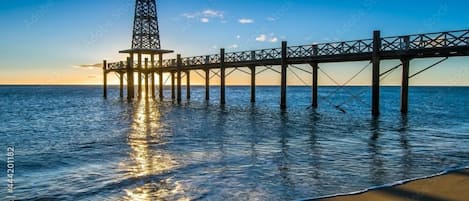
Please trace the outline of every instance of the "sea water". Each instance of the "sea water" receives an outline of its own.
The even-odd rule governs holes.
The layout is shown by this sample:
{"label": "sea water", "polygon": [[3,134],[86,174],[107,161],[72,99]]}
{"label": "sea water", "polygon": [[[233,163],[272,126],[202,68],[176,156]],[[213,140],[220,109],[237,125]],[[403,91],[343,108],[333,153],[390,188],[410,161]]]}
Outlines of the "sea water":
{"label": "sea water", "polygon": [[[319,109],[311,108],[311,87],[288,87],[288,109],[283,111],[279,108],[280,92],[279,87],[257,87],[257,103],[251,105],[249,87],[227,87],[227,105],[219,105],[219,87],[211,87],[211,101],[205,101],[205,88],[192,87],[192,100],[176,104],[166,89],[164,102],[147,99],[129,101],[118,98],[118,87],[110,86],[108,99],[103,99],[101,86],[2,86],[0,90],[0,161],[2,165],[0,176],[0,198],[20,200],[196,200],[299,200],[334,194],[351,192],[398,181],[435,174],[445,169],[463,167],[469,165],[469,87],[410,87],[409,115],[403,116],[399,113],[400,87],[383,87],[381,97],[381,116],[373,119],[370,113],[370,87],[319,87]],[[9,189],[8,168],[14,165],[13,189]],[[7,155],[14,148],[14,161],[8,160]]]}

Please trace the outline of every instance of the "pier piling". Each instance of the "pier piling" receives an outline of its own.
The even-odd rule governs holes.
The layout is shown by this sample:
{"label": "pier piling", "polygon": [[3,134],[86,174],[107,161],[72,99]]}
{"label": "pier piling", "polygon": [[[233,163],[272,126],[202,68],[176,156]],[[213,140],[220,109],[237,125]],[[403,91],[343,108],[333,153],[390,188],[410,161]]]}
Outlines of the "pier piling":
{"label": "pier piling", "polygon": [[105,59],[103,62],[103,97],[106,98],[107,98],[107,62]]}
{"label": "pier piling", "polygon": [[155,91],[156,93],[155,88],[155,65],[154,54],[151,54],[150,59],[150,64],[151,62],[150,66],[151,70],[150,69],[151,75],[151,92],[152,98],[155,98],[156,96]]}
{"label": "pier piling", "polygon": [[163,79],[163,55],[161,54],[159,54],[158,66],[159,70],[158,72],[159,80],[159,96],[160,100],[163,100],[164,98],[164,94],[163,92],[164,88],[163,84],[164,86]]}
{"label": "pier piling", "polygon": [[132,56],[127,58],[127,93],[127,98],[130,100],[134,98],[134,86],[133,65],[133,58]]}
{"label": "pier piling", "polygon": [[281,109],[286,109],[287,107],[287,83],[287,65],[288,67],[287,58],[287,43],[286,41],[282,41],[281,56],[281,101],[280,105]]}
{"label": "pier piling", "polygon": [[225,49],[221,48],[223,49],[220,49],[220,75],[221,83],[220,88],[220,104],[224,104],[226,103],[225,96],[225,91],[226,85],[225,81],[226,77],[225,70]]}
{"label": "pier piling", "polygon": [[145,58],[144,63],[145,72],[144,70],[145,87],[145,98],[148,98],[149,96],[149,79],[148,62],[148,58]]}
{"label": "pier piling", "polygon": [[408,101],[409,81],[409,75],[410,59],[408,58],[403,58],[401,59],[402,65],[402,75],[401,94],[401,113],[403,114],[407,114],[408,112]]}
{"label": "pier piling", "polygon": [[[401,58],[402,68],[402,73],[401,94],[401,113],[403,114],[407,114],[408,112],[408,103],[409,83],[409,78],[410,62],[411,58],[407,57],[403,57]],[[404,45],[404,51],[408,51],[410,47],[410,38],[409,36],[405,36],[403,37]]]}
{"label": "pier piling", "polygon": [[142,57],[141,53],[138,53],[137,55],[138,59],[137,63],[138,73],[137,72],[138,76],[137,80],[138,82],[138,92],[137,97],[140,98],[141,98],[142,92],[142,79],[141,81],[142,75]]}
{"label": "pier piling", "polygon": [[181,95],[182,90],[181,83],[181,64],[182,66],[181,56],[179,53],[177,56],[177,73],[176,71],[177,77],[177,103],[180,104],[182,99]]}
{"label": "pier piling", "polygon": [[256,101],[256,66],[250,66],[249,69],[250,67],[251,75],[251,91],[250,89],[251,93],[251,103],[257,102]]}
{"label": "pier piling", "polygon": [[318,63],[311,63],[312,71],[312,107],[316,109],[317,107],[318,109],[318,67]]}
{"label": "pier piling", "polygon": [[173,70],[171,73],[171,99],[174,100],[176,99],[175,88],[175,73]]}
{"label": "pier piling", "polygon": [[205,70],[205,99],[208,101],[210,98],[210,70],[211,69],[207,68]]}
{"label": "pier piling", "polygon": [[124,83],[124,74],[123,72],[119,72],[119,97],[122,98],[124,97],[124,91],[123,87]]}
{"label": "pier piling", "polygon": [[380,113],[380,56],[381,42],[380,31],[374,31],[373,34],[373,42],[372,63],[372,114],[374,116],[378,116]]}
{"label": "pier piling", "polygon": [[191,98],[191,89],[190,72],[189,70],[185,72],[186,76],[186,96],[187,100],[190,100]]}

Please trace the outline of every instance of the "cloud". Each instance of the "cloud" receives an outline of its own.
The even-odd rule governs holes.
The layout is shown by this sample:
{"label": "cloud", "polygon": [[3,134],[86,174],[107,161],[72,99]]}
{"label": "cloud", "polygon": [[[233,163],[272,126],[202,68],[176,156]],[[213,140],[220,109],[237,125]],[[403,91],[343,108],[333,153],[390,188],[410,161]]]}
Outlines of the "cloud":
{"label": "cloud", "polygon": [[258,38],[257,36],[255,40],[261,42],[262,42],[266,41],[267,37],[265,34],[262,34],[258,36]]}
{"label": "cloud", "polygon": [[253,19],[243,18],[241,19],[240,19],[237,21],[241,24],[250,24],[254,23],[254,20]]}
{"label": "cloud", "polygon": [[213,18],[217,17],[219,18],[223,18],[224,16],[223,12],[209,9],[208,9],[206,10],[205,10],[202,12],[203,16]]}
{"label": "cloud", "polygon": [[229,49],[237,49],[239,46],[240,45],[234,44],[230,46],[229,45]]}
{"label": "cloud", "polygon": [[262,34],[255,38],[256,41],[263,42],[269,42],[273,43],[278,42],[278,38],[274,36],[274,35],[273,33],[269,34],[269,36],[265,35],[267,34]]}
{"label": "cloud", "polygon": [[75,68],[82,68],[82,69],[86,68],[88,69],[101,68],[103,67],[102,63],[97,63],[99,64],[83,64],[72,66]]}
{"label": "cloud", "polygon": [[224,13],[221,11],[214,10],[210,9],[207,9],[202,11],[191,13],[182,13],[184,14],[180,15],[189,20],[197,20],[203,23],[207,23],[211,21],[211,19],[220,19],[222,24],[227,22],[224,20]]}
{"label": "cloud", "polygon": [[277,20],[273,17],[267,17],[267,19],[266,17],[267,21],[270,21],[273,22]]}
{"label": "cloud", "polygon": [[196,15],[189,13],[186,13],[182,14],[182,16],[188,19],[193,19],[197,16]]}

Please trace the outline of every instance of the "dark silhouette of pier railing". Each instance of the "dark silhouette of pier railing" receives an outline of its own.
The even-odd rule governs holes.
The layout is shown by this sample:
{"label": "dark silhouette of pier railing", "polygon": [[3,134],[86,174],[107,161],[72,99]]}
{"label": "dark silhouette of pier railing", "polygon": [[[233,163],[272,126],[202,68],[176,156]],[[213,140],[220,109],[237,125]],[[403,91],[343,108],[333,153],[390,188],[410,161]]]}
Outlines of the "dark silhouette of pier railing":
{"label": "dark silhouette of pier railing", "polygon": [[[419,58],[469,56],[469,30],[454,31],[387,37],[381,37],[380,31],[374,31],[372,39],[357,40],[294,46],[287,46],[287,42],[282,42],[282,47],[276,48],[224,53],[225,49],[221,49],[219,54],[201,56],[183,57],[179,55],[174,59],[162,60],[161,55],[157,62],[156,60],[142,62],[140,53],[139,60],[135,62],[132,55],[125,61],[110,63],[104,62],[104,68],[105,74],[109,72],[118,72],[121,76],[121,96],[123,96],[123,74],[137,72],[146,76],[147,82],[149,73],[152,77],[152,95],[155,96],[154,89],[154,73],[159,74],[161,80],[163,73],[171,73],[172,83],[172,97],[176,99],[174,78],[178,80],[177,100],[180,101],[181,73],[186,73],[188,95],[190,99],[190,70],[204,70],[207,90],[205,99],[209,99],[209,82],[211,69],[220,69],[221,87],[221,104],[225,103],[225,69],[245,67],[251,69],[251,101],[255,102],[255,83],[256,67],[273,66],[281,66],[281,107],[286,108],[287,69],[289,65],[302,64],[309,64],[312,68],[313,82],[312,91],[313,107],[317,107],[317,86],[318,63],[358,61],[370,61],[373,67],[372,84],[372,114],[379,115],[379,97],[380,77],[384,75],[380,71],[380,60],[400,59],[403,68],[402,77],[401,111],[406,114],[408,101],[408,85],[409,75],[410,59]],[[160,91],[160,98],[162,98],[163,87],[159,87]],[[138,82],[139,94],[141,94],[141,83]],[[131,93],[128,97],[133,97],[133,90]],[[145,88],[148,92],[148,83]]]}

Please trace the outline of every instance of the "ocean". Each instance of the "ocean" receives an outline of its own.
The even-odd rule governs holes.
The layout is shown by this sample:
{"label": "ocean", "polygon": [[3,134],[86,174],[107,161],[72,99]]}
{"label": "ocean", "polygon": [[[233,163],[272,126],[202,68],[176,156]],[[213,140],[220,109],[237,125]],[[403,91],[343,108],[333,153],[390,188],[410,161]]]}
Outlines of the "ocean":
{"label": "ocean", "polygon": [[[7,200],[97,200],[101,201],[200,200],[303,200],[328,195],[357,191],[398,181],[431,175],[447,169],[469,166],[469,87],[410,87],[409,114],[403,117],[399,112],[400,87],[382,87],[381,116],[373,119],[370,114],[370,87],[319,87],[319,109],[311,109],[311,87],[288,87],[288,110],[282,111],[279,107],[279,87],[257,87],[257,103],[251,105],[249,87],[227,87],[227,105],[219,105],[219,88],[211,88],[211,101],[205,102],[203,87],[192,87],[192,99],[179,105],[167,98],[163,102],[144,99],[131,102],[118,98],[118,87],[110,86],[108,99],[102,99],[102,86],[0,86],[0,143],[2,171],[0,175],[0,198]],[[6,157],[11,151],[15,157]],[[340,110],[334,106],[341,104]]]}

